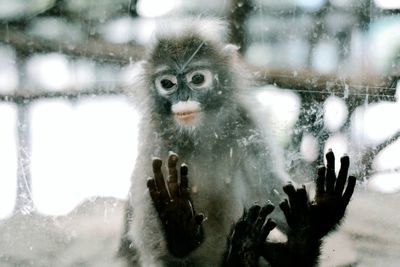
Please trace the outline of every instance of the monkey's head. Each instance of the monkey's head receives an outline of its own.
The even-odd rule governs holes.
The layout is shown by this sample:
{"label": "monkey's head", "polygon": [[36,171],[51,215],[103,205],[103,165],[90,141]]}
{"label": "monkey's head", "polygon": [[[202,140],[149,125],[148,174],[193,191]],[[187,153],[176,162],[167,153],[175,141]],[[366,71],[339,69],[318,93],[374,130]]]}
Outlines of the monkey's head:
{"label": "monkey's head", "polygon": [[167,120],[181,130],[195,130],[201,127],[212,127],[212,123],[224,116],[224,107],[232,104],[235,85],[232,64],[233,56],[236,52],[233,46],[227,46],[213,37],[208,38],[204,32],[200,32],[196,27],[189,27],[178,34],[160,36],[150,53],[146,66],[146,80],[155,105],[153,110],[162,120]]}

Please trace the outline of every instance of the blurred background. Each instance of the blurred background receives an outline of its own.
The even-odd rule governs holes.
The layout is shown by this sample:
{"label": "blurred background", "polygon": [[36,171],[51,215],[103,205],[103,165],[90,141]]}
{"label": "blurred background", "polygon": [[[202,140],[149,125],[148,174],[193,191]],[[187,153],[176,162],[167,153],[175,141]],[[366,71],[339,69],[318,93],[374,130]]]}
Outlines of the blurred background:
{"label": "blurred background", "polygon": [[[167,18],[178,23],[182,17],[214,17],[226,20],[229,26],[229,41],[239,46],[242,59],[254,76],[258,86],[254,90],[258,104],[273,115],[274,133],[285,152],[286,166],[293,178],[301,183],[313,181],[315,167],[323,163],[323,152],[332,147],[338,158],[346,152],[352,160],[351,172],[357,176],[361,202],[355,204],[359,212],[376,216],[372,225],[345,228],[353,241],[372,229],[376,230],[385,215],[394,223],[382,228],[399,230],[400,220],[398,213],[400,188],[400,81],[400,0],[220,0],[86,0],[0,0],[0,227],[3,243],[9,250],[0,251],[0,266],[76,266],[76,257],[62,263],[28,256],[38,245],[40,238],[52,241],[40,249],[52,257],[67,247],[96,218],[101,218],[101,229],[116,239],[122,200],[126,198],[136,157],[138,111],[123,91],[134,81],[137,62],[144,58],[146,46],[152,41],[155,28]],[[381,232],[378,239],[385,247],[386,255],[380,250],[375,253],[389,260],[386,266],[398,266],[400,258],[386,249],[400,249],[400,240],[381,239]],[[374,261],[360,263],[359,249],[344,263],[334,263],[327,266],[375,266]],[[39,225],[37,220],[48,225],[39,227],[30,244],[23,247],[17,256],[15,247],[27,241],[23,231]],[[42,236],[49,228],[64,231],[60,238]],[[92,258],[93,266],[108,266],[112,263]],[[29,218],[30,227],[14,218]],[[79,223],[66,219],[79,214]],[[20,240],[14,236],[14,232],[21,232]],[[357,215],[353,221],[366,221]],[[92,266],[85,260],[81,260],[83,266]],[[357,245],[368,252],[367,245]],[[363,211],[364,206],[377,209]],[[71,228],[81,225],[80,230]]]}

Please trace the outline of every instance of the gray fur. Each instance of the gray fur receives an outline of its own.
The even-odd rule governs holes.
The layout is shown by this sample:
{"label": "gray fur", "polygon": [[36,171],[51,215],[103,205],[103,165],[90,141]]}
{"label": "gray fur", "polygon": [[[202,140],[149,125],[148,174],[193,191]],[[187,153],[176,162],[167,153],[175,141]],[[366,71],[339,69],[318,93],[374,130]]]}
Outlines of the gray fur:
{"label": "gray fur", "polygon": [[[201,20],[189,23],[184,33],[171,35],[161,34],[150,52],[147,62],[143,64],[143,74],[135,83],[129,92],[139,99],[143,113],[140,134],[140,145],[129,196],[126,230],[121,251],[127,258],[130,266],[219,266],[226,244],[226,239],[232,224],[241,216],[244,207],[248,207],[255,202],[264,203],[269,200],[277,204],[281,200],[271,192],[280,191],[286,178],[284,172],[277,167],[282,163],[277,149],[271,135],[265,132],[270,127],[259,127],[267,121],[262,118],[255,119],[255,113],[249,111],[249,94],[247,80],[248,75],[240,67],[234,49],[224,49],[226,44],[212,36],[207,38]],[[146,179],[152,176],[151,160],[154,155],[166,161],[169,151],[175,151],[179,156],[180,160],[189,166],[189,183],[193,189],[192,196],[196,211],[204,213],[207,219],[203,224],[205,233],[205,241],[200,247],[183,259],[175,259],[167,251],[160,223],[146,187]],[[204,59],[209,63],[209,67],[215,75],[210,95],[216,98],[203,100],[214,101],[219,105],[203,110],[203,116],[199,124],[192,127],[184,127],[177,125],[172,116],[163,114],[163,110],[158,104],[162,97],[158,95],[154,85],[154,70],[160,65],[166,65],[178,71],[186,63],[188,68],[194,63]],[[220,27],[221,23],[216,22],[216,27]],[[208,20],[207,25],[213,25]]]}

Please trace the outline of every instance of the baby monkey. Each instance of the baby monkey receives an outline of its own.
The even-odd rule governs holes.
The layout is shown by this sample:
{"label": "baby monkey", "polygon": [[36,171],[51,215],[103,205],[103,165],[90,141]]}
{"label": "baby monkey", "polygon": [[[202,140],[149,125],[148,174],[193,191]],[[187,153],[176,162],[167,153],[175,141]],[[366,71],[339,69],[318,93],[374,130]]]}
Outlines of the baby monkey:
{"label": "baby monkey", "polygon": [[[212,267],[220,265],[226,246],[226,238],[230,231],[231,225],[241,217],[244,208],[268,198],[279,205],[282,186],[290,179],[284,170],[279,146],[272,133],[275,126],[268,124],[268,117],[260,115],[261,106],[256,103],[249,73],[242,68],[235,46],[226,43],[224,25],[218,21],[190,20],[174,25],[182,30],[171,27],[155,35],[155,40],[143,62],[138,67],[134,82],[127,90],[138,101],[141,118],[139,129],[140,142],[127,204],[124,230],[119,254],[125,258],[128,266],[150,266],[154,267],[175,266]],[[163,159],[168,157],[169,151],[175,151],[189,166],[192,192],[190,196],[185,184],[186,168],[177,171],[177,155],[171,155],[169,160],[170,178],[165,185],[161,173],[161,162],[156,159],[153,165],[148,164],[153,156]],[[286,224],[283,212],[280,216],[274,214],[279,229]],[[207,223],[201,224],[202,218],[192,210],[191,203],[207,217]],[[154,181],[150,180],[146,187],[147,177],[154,177]]]}
{"label": "baby monkey", "polygon": [[[226,251],[222,260],[222,267],[254,267],[259,266],[259,260],[261,256],[272,266],[315,266],[318,262],[322,240],[328,233],[336,229],[340,224],[344,216],[348,204],[354,191],[356,180],[354,176],[347,177],[349,165],[349,156],[341,157],[341,165],[337,178],[335,172],[335,159],[333,151],[326,153],[327,166],[319,168],[316,183],[316,194],[313,200],[310,200],[305,187],[295,188],[291,183],[282,187],[288,198],[278,205],[285,215],[289,228],[287,241],[282,243],[268,241],[267,238],[271,230],[275,228],[276,224],[270,217],[275,205],[268,204],[264,206],[254,205],[244,212],[242,216],[234,226],[228,238]],[[204,216],[196,213],[190,195],[190,188],[188,184],[188,167],[183,163],[180,168],[180,181],[176,167],[178,159],[177,154],[171,154],[168,160],[169,180],[165,181],[161,169],[162,163],[160,159],[153,160],[153,166],[154,178],[148,180],[147,185],[153,202],[163,226],[169,251],[177,255],[184,254],[200,245],[203,239],[202,228]]]}
{"label": "baby monkey", "polygon": [[[120,255],[124,257],[128,266],[162,267],[171,266],[216,267],[221,265],[226,249],[226,239],[230,232],[231,226],[241,218],[244,208],[268,200],[277,205],[281,202],[282,188],[290,179],[284,169],[283,153],[274,138],[274,125],[270,125],[268,115],[261,112],[261,108],[254,96],[252,76],[243,67],[235,47],[226,42],[226,28],[220,21],[201,20],[184,21],[155,35],[155,39],[132,84],[127,90],[138,102],[141,115],[140,128],[140,142],[127,203],[124,231],[121,240]],[[289,227],[281,209],[276,209],[273,217],[280,231],[286,232]],[[155,159],[153,164],[148,164],[153,155],[163,159],[168,158],[169,176],[162,176],[161,160]],[[284,188],[289,197],[289,211],[296,210],[290,193],[302,195],[289,186]],[[259,216],[258,208],[249,209],[249,214],[255,213],[260,220],[265,219],[272,208],[268,207]],[[173,150],[189,165],[179,168],[177,154],[167,154]],[[248,258],[246,247],[239,247],[239,258]],[[245,215],[245,223],[252,223],[253,216]],[[248,239],[248,235],[255,231],[240,231]],[[250,255],[261,255],[257,245],[257,251]],[[231,239],[233,245],[239,231]],[[248,244],[243,239],[239,237],[239,243]],[[188,184],[188,169],[190,173],[190,188]],[[195,208],[206,215],[197,214]],[[273,226],[269,222],[267,230]],[[236,251],[235,246],[228,251]],[[146,182],[147,177],[154,177]]]}

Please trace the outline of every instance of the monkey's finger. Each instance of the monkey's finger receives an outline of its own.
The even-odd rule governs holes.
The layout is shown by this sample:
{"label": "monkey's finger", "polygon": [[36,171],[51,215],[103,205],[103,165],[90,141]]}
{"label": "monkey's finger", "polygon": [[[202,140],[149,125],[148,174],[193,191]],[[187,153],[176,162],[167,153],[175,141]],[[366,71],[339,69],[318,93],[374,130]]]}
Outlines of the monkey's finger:
{"label": "monkey's finger", "polygon": [[334,191],[334,187],[336,179],[335,168],[335,158],[334,154],[330,148],[329,151],[326,155],[327,164],[326,179],[326,192],[329,193],[333,193]]}
{"label": "monkey's finger", "polygon": [[183,189],[188,189],[188,168],[186,164],[184,163],[182,163],[180,169],[180,188]]}
{"label": "monkey's finger", "polygon": [[156,184],[157,191],[159,191],[165,188],[165,184],[163,174],[161,169],[162,165],[162,160],[158,158],[154,158],[152,162],[153,171],[154,177]]}
{"label": "monkey's finger", "polygon": [[178,173],[176,167],[178,160],[178,155],[172,152],[169,152],[168,163],[168,168],[169,174],[168,181],[171,183],[177,183],[178,181]]}
{"label": "monkey's finger", "polygon": [[261,242],[264,242],[268,236],[271,230],[275,228],[276,226],[276,222],[269,218],[265,224],[263,226],[261,230],[260,239]]}
{"label": "monkey's finger", "polygon": [[147,188],[148,188],[150,193],[155,192],[157,192],[157,189],[155,181],[153,178],[148,178],[147,183]]}
{"label": "monkey's finger", "polygon": [[270,214],[275,208],[275,206],[271,203],[269,203],[264,206],[262,208],[260,212],[260,216],[264,216],[264,217]]}
{"label": "monkey's finger", "polygon": [[180,178],[179,189],[179,194],[181,198],[188,199],[190,200],[191,198],[190,194],[191,190],[189,187],[188,182],[188,168],[186,164],[182,164],[181,167],[180,172],[181,180]]}
{"label": "monkey's finger", "polygon": [[296,212],[298,216],[302,216],[308,209],[308,195],[306,189],[304,185],[302,185],[302,187],[298,189],[297,189],[296,193],[297,197],[297,210],[293,210],[293,208],[292,207],[292,212]]}
{"label": "monkey's finger", "polygon": [[343,195],[342,202],[343,200],[344,209],[347,206],[353,194],[355,188],[356,182],[356,178],[354,176],[350,176],[348,180],[347,186],[345,191]]}
{"label": "monkey's finger", "polygon": [[154,178],[156,187],[156,190],[160,193],[160,197],[161,197],[163,201],[167,201],[169,198],[168,192],[167,191],[165,182],[163,174],[161,169],[162,165],[162,160],[158,158],[154,158],[152,163],[153,169]]}
{"label": "monkey's finger", "polygon": [[173,199],[177,197],[178,197],[179,192],[178,183],[178,174],[176,166],[177,165],[178,157],[175,153],[171,152],[170,153],[168,160],[168,167],[169,175],[168,182],[168,186],[171,198]]}
{"label": "monkey's finger", "polygon": [[149,190],[150,195],[153,201],[158,201],[158,199],[159,195],[157,193],[155,181],[153,178],[148,178],[147,182],[147,186]]}
{"label": "monkey's finger", "polygon": [[296,190],[293,184],[289,183],[283,187],[283,190],[287,195],[289,199],[290,206],[292,210],[295,209],[297,209],[297,201]]}
{"label": "monkey's finger", "polygon": [[274,209],[275,208],[274,205],[269,203],[269,204],[266,205],[262,207],[259,213],[259,215],[255,223],[255,228],[256,226],[257,231],[261,230],[262,226],[264,225],[266,218]]}
{"label": "monkey's finger", "polygon": [[258,216],[261,209],[262,208],[258,205],[254,205],[249,209],[246,220],[250,223],[251,223],[251,224],[255,222]]}
{"label": "monkey's finger", "polygon": [[149,178],[148,177],[147,182],[146,184],[150,192],[151,191],[156,191],[156,187],[155,180],[153,178]]}
{"label": "monkey's finger", "polygon": [[288,196],[289,197],[293,197],[295,194],[296,190],[293,184],[289,182],[288,184],[287,182],[287,184],[283,186],[283,190]]}
{"label": "monkey's finger", "polygon": [[317,199],[322,196],[325,192],[325,178],[326,168],[323,166],[318,169],[318,173],[316,181],[316,199]]}
{"label": "monkey's finger", "polygon": [[341,196],[343,192],[347,177],[348,173],[349,165],[350,164],[349,157],[345,155],[341,159],[341,164],[339,172],[336,183],[335,190],[335,194],[339,196]]}
{"label": "monkey's finger", "polygon": [[293,222],[291,211],[288,200],[286,199],[280,203],[279,206],[280,208],[283,212],[285,216],[287,222],[290,228],[291,227],[293,226],[292,222]]}
{"label": "monkey's finger", "polygon": [[245,233],[248,225],[245,220],[240,219],[236,224],[234,227],[234,230],[232,235],[232,239],[234,239],[238,238],[240,241]]}

